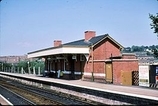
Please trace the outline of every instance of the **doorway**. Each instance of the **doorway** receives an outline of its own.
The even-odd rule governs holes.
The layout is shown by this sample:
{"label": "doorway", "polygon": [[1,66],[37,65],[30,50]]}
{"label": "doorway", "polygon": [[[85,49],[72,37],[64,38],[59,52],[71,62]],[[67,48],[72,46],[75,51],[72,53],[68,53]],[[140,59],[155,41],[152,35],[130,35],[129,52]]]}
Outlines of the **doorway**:
{"label": "doorway", "polygon": [[112,78],[113,80],[112,76],[113,78],[112,73],[113,75],[112,70],[112,64],[113,63],[110,62],[106,63],[105,68],[106,66],[105,71],[106,76],[105,74],[106,78],[105,76],[106,79],[106,82],[112,83]]}

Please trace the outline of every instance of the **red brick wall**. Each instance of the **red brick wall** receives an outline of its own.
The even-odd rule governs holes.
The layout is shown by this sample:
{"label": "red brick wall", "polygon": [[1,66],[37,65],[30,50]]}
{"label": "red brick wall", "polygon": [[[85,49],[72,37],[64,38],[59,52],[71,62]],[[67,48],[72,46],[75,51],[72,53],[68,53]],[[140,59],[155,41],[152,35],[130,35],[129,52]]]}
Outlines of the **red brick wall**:
{"label": "red brick wall", "polygon": [[107,40],[106,45],[106,59],[111,57],[111,55],[112,53],[112,56],[116,56],[120,55],[120,50],[118,46],[112,42]]}
{"label": "red brick wall", "polygon": [[92,63],[90,62],[86,62],[84,68],[84,72],[92,72]]}
{"label": "red brick wall", "polygon": [[114,44],[114,43],[107,39],[108,40],[105,40],[101,42],[97,45],[96,46],[95,48],[94,46],[94,60],[103,60],[107,59],[111,57],[111,55],[112,53],[112,56],[116,56],[120,55],[120,50],[117,45]]}
{"label": "red brick wall", "polygon": [[104,66],[105,68],[105,62],[101,61],[103,62],[99,61],[101,62],[94,62],[94,72],[97,73],[104,73],[105,69]]}
{"label": "red brick wall", "polygon": [[[116,45],[108,39],[106,40],[105,40],[101,42],[97,45],[96,46],[95,48],[94,46],[94,54],[93,52],[94,57],[94,72],[99,73],[104,73],[105,71],[105,60],[110,58],[112,53],[113,56],[117,56],[120,55],[120,50],[117,45]],[[95,61],[96,60],[103,60],[101,61]]]}
{"label": "red brick wall", "polygon": [[[94,64],[94,73],[104,73],[106,72],[105,67],[105,60],[110,58],[112,53],[112,56],[117,56],[121,55],[121,53],[119,47],[111,41],[107,39],[99,43],[93,48],[95,50],[89,55],[91,55],[90,60],[92,60],[92,53],[93,53],[94,59],[93,66]],[[132,54],[133,55],[129,55],[123,54],[123,55],[122,59],[115,60],[114,58],[113,63],[113,83],[116,84],[121,84],[121,70],[124,71],[137,71],[138,69],[138,60],[129,60],[132,59],[136,59],[136,56]],[[83,72],[87,72],[91,73],[92,71],[92,62],[89,61],[85,66],[85,71]],[[100,81],[102,81],[106,80],[105,77],[98,77]],[[97,76],[94,76],[94,78],[97,78]],[[124,60],[125,59],[127,60]],[[95,82],[95,79],[94,80]]]}
{"label": "red brick wall", "polygon": [[97,45],[93,48],[94,50],[93,54],[94,56],[94,60],[105,60],[106,56],[106,45],[105,41],[103,41]]}
{"label": "red brick wall", "polygon": [[133,60],[134,61],[129,60],[125,60],[115,61],[115,59],[112,63],[113,67],[113,83],[116,84],[120,84],[121,82],[121,71],[137,71],[138,69],[138,62],[136,59],[135,61]]}

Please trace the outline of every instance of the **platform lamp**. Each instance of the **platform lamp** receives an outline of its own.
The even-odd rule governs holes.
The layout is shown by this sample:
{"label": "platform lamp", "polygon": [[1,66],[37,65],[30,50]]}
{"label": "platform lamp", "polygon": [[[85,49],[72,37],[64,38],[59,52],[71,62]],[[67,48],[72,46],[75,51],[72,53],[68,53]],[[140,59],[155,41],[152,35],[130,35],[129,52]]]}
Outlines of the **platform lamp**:
{"label": "platform lamp", "polygon": [[28,64],[28,72],[30,75],[30,72],[29,61],[27,62]]}
{"label": "platform lamp", "polygon": [[11,72],[13,72],[13,64],[12,62],[11,68]]}
{"label": "platform lamp", "polygon": [[2,72],[3,70],[3,61],[2,63]]}
{"label": "platform lamp", "polygon": [[2,71],[2,63],[0,63],[1,67],[0,71]]}

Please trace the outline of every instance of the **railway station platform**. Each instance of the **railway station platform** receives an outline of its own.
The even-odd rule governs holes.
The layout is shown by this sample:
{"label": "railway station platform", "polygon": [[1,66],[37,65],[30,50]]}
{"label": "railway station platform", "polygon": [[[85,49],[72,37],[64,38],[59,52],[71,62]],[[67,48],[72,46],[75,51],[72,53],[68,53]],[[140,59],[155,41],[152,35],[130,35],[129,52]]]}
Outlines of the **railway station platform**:
{"label": "railway station platform", "polygon": [[107,84],[103,83],[93,82],[78,80],[68,80],[60,79],[45,77],[29,74],[24,74],[12,73],[4,72],[0,72],[0,75],[8,75],[22,77],[36,80],[48,82],[53,82],[66,85],[72,86],[85,88],[94,90],[106,92],[118,94],[129,96],[141,98],[147,99],[154,100],[158,101],[158,89],[147,88],[138,86],[125,86],[121,85]]}

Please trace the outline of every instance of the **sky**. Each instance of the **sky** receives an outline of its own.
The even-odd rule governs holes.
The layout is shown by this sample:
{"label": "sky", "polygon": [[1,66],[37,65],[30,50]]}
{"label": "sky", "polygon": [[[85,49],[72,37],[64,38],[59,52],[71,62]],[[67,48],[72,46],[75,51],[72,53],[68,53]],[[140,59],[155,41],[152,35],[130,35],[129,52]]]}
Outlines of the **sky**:
{"label": "sky", "polygon": [[108,34],[120,44],[125,47],[130,47],[134,45],[139,46],[145,46],[158,45],[158,39],[156,35],[150,25],[151,21],[149,18],[149,13],[155,15],[158,11],[158,0],[2,0],[0,3],[0,56],[10,56],[25,55],[30,52],[51,47],[53,47],[54,40],[62,40],[62,44],[73,41],[83,39],[85,31],[96,31],[96,36]]}

